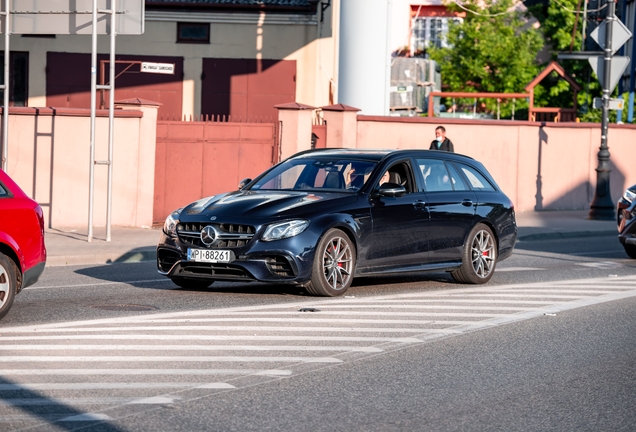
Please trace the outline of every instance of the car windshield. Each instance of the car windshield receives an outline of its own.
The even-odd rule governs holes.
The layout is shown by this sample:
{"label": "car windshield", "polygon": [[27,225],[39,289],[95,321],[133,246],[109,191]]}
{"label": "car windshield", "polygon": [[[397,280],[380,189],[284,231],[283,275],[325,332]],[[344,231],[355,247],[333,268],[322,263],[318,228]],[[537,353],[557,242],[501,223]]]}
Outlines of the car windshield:
{"label": "car windshield", "polygon": [[271,170],[250,187],[251,190],[318,190],[345,191],[354,192],[360,190],[370,176],[376,164],[372,161],[351,159],[339,157],[305,157],[289,160]]}

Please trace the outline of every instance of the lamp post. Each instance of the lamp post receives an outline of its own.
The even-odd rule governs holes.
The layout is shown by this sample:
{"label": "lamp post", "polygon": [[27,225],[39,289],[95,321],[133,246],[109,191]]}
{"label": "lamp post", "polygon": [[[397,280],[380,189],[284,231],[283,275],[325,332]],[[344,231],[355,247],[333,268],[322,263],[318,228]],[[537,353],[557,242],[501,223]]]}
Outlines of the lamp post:
{"label": "lamp post", "polygon": [[608,133],[611,71],[612,49],[612,39],[613,23],[616,18],[615,13],[615,6],[616,0],[607,0],[608,12],[607,11],[604,47],[604,72],[603,77],[601,137],[601,143],[598,154],[597,180],[595,191],[595,195],[591,204],[588,219],[611,220],[615,218],[614,208],[614,204],[611,198],[610,185],[610,177],[611,169],[609,165],[610,154],[607,143]]}

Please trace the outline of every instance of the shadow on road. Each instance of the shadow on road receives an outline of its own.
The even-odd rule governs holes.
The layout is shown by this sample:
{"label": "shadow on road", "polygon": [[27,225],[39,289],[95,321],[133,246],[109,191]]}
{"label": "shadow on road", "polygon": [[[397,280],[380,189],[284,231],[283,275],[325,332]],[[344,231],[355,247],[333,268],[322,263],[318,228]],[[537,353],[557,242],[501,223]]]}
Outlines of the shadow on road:
{"label": "shadow on road", "polygon": [[[87,428],[87,430],[105,432],[121,432],[125,431],[105,421],[105,416],[99,414],[82,412],[53,398],[47,396],[0,376],[0,404],[22,410],[29,418],[24,420],[23,424],[35,421],[43,422],[56,430],[76,430],[80,428]],[[22,421],[16,420],[14,424],[22,423]]]}

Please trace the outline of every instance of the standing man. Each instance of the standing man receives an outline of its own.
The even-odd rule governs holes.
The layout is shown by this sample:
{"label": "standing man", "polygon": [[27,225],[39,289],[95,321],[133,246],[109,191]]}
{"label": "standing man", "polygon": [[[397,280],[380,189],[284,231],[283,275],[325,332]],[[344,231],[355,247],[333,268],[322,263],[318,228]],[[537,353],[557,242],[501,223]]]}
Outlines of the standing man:
{"label": "standing man", "polygon": [[443,151],[454,152],[454,148],[453,144],[446,136],[446,129],[442,126],[438,126],[435,130],[435,134],[436,138],[431,144],[429,149],[434,150],[439,150]]}

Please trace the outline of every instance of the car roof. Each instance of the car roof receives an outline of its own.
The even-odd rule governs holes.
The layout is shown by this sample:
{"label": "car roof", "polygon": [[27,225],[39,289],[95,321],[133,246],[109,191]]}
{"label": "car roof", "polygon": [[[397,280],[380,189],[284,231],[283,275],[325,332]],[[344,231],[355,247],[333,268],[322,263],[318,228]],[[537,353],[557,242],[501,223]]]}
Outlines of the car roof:
{"label": "car roof", "polygon": [[333,156],[354,157],[358,159],[363,159],[375,161],[380,161],[390,156],[392,160],[394,157],[418,157],[435,155],[460,159],[474,160],[471,157],[459,154],[436,150],[418,149],[366,149],[344,148],[324,148],[322,149],[316,149],[308,150],[295,154],[290,158],[297,158],[321,156]]}

